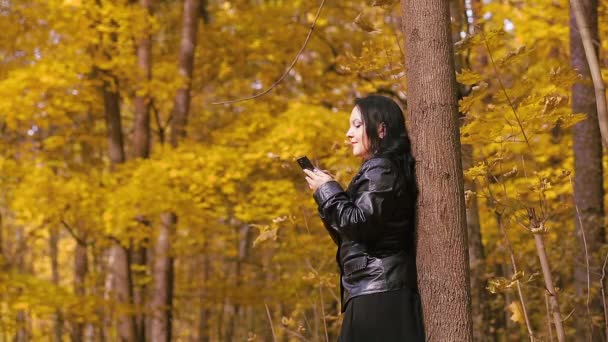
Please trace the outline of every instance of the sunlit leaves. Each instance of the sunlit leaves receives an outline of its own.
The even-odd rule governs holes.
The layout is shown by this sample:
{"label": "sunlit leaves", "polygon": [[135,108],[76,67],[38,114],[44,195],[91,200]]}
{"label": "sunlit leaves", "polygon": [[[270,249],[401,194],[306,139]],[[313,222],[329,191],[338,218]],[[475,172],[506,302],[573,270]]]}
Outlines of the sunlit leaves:
{"label": "sunlit leaves", "polygon": [[457,81],[462,84],[467,85],[473,85],[483,80],[482,76],[468,69],[463,69],[457,76]]}

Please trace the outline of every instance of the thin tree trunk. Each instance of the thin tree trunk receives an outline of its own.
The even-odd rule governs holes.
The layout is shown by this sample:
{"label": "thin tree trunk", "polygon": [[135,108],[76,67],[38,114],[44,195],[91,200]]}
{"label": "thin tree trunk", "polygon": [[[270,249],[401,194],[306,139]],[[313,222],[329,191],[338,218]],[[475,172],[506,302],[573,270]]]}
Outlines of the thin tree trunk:
{"label": "thin tree trunk", "polygon": [[439,0],[403,0],[402,5],[405,42],[407,54],[405,59],[408,94],[408,125],[412,140],[413,152],[417,162],[417,180],[420,191],[417,208],[417,258],[418,278],[426,335],[436,341],[471,341],[473,336],[470,301],[468,255],[464,193],[458,125],[457,92],[455,77],[448,2]]}
{"label": "thin tree trunk", "polygon": [[[131,283],[131,278],[128,253],[126,249],[115,241],[109,252],[108,269],[108,277],[106,280],[106,297],[114,295],[118,303],[125,304],[132,304]],[[125,158],[120,109],[120,97],[117,91],[110,88],[108,84],[104,84],[103,88],[105,112],[109,143],[109,155],[112,166],[125,162]],[[135,329],[133,317],[127,314],[122,314],[117,318],[118,322],[118,333],[121,341],[135,341]]]}
{"label": "thin tree trunk", "polygon": [[[235,279],[236,287],[239,288],[242,284],[242,263],[247,258],[251,237],[249,225],[243,223],[237,230],[237,250],[238,252],[235,264]],[[240,314],[241,308],[240,304],[232,304],[232,318],[230,321],[226,335],[226,340],[234,340],[236,332],[236,327],[240,325],[238,321]]]}
{"label": "thin tree trunk", "polygon": [[[150,154],[150,96],[146,93],[138,93],[133,100],[135,109],[134,114],[134,132],[133,139],[134,157],[146,159]],[[136,340],[142,342],[146,341],[146,317],[143,308],[145,307],[146,287],[145,283],[140,283],[136,281],[133,291],[134,295],[134,302],[137,312],[135,318]],[[137,47],[137,54],[139,73],[139,81],[141,85],[145,85],[151,80],[151,37],[147,32],[140,40]],[[138,266],[132,277],[137,280],[145,276],[145,271],[140,268],[147,265],[147,255],[146,240],[141,243],[132,245],[132,254],[133,264]],[[151,15],[152,9],[152,0],[140,0],[139,4],[145,10],[147,15]],[[148,220],[143,217],[137,217],[138,221],[149,228]]]}
{"label": "thin tree trunk", "polygon": [[143,267],[147,267],[147,248],[141,245],[145,245],[145,241],[144,243],[137,245],[133,244],[131,249],[132,255],[131,259],[133,264],[137,269],[132,272],[134,288],[133,289],[133,299],[136,310],[135,322],[136,340],[140,342],[146,342],[146,328],[145,324],[146,320],[144,309],[146,305],[145,301],[146,297],[147,286],[143,283],[140,284],[137,280],[147,276],[145,270],[141,269]]}
{"label": "thin tree trunk", "polygon": [[[474,339],[476,341],[481,341],[486,337],[490,335],[490,325],[486,316],[489,309],[489,303],[487,299],[487,292],[485,289],[485,256],[481,238],[481,231],[477,198],[475,195],[471,195],[466,206],[466,215],[469,257],[471,296],[471,303]],[[460,32],[466,32],[467,23],[466,8],[464,1],[460,0],[450,0],[450,10],[452,22],[452,40],[455,42],[461,39]],[[473,145],[461,145],[462,163],[463,170],[466,170],[473,166]],[[455,55],[455,68],[457,73],[461,72],[462,68],[465,63],[464,54]],[[474,181],[464,180],[464,191],[476,194],[476,185]],[[458,85],[458,100],[465,96],[467,91],[466,87],[462,85]],[[466,122],[464,113],[459,113],[460,120],[461,124]]]}
{"label": "thin tree trunk", "polygon": [[[16,267],[19,273],[26,273],[25,256],[27,249],[27,245],[24,233],[24,227],[16,227],[15,242],[16,247],[14,261]],[[28,320],[28,316],[25,310],[22,309],[17,311],[16,316],[16,330],[13,338],[13,342],[25,342],[30,340],[30,336],[27,325]]]}
{"label": "thin tree trunk", "polygon": [[[198,338],[199,342],[210,342],[210,329],[209,322],[211,311],[206,301],[206,297],[203,293],[200,297],[199,325],[198,330],[199,331]],[[207,239],[206,239],[203,246],[205,253],[201,255],[202,260],[201,264],[203,268],[202,274],[203,278],[201,284],[203,285],[203,289],[206,289],[209,283],[210,279],[210,257],[208,253],[208,248],[209,244]]]}
{"label": "thin tree trunk", "polygon": [[[171,311],[173,280],[173,259],[170,255],[171,247],[170,238],[176,228],[177,216],[173,213],[162,213],[161,218],[162,223],[159,228],[158,240],[156,244],[154,268],[154,297],[152,303],[154,314],[151,324],[152,341],[169,341],[171,337]],[[184,138],[186,134],[186,126],[190,103],[190,92],[194,61],[194,54],[196,46],[196,39],[198,28],[198,20],[200,13],[200,0],[184,0],[183,20],[179,59],[179,74],[186,78],[186,85],[178,90],[176,95],[172,114],[170,142],[173,147],[177,147],[179,140]]]}
{"label": "thin tree trunk", "polygon": [[[91,292],[91,296],[99,296],[100,294],[105,295],[107,289],[105,286],[105,281],[108,276],[104,277],[108,272],[106,258],[104,257],[109,251],[109,249],[98,251],[94,248],[91,249],[92,259],[92,273],[98,275],[95,279],[95,284],[92,288]],[[110,324],[106,324],[109,316],[105,309],[107,307],[101,307],[96,310],[99,317],[99,322],[95,324],[88,323],[85,329],[85,341],[95,341],[104,342],[108,341],[106,327],[110,327]]]}
{"label": "thin tree trunk", "polygon": [[4,248],[4,241],[3,234],[4,230],[3,221],[3,214],[1,210],[0,211],[0,261],[2,262],[0,265],[1,269],[5,267],[4,263],[8,262],[7,261]]}
{"label": "thin tree trunk", "polygon": [[173,259],[170,254],[171,241],[176,222],[176,216],[171,213],[165,213],[161,215],[161,224],[154,254],[153,280],[154,284],[151,303],[152,309],[151,330],[150,340],[153,342],[167,342],[171,340],[171,325],[170,321],[171,317],[173,274]]}
{"label": "thin tree trunk", "polygon": [[[77,296],[82,297],[85,295],[85,278],[88,270],[87,251],[87,246],[78,240],[75,247],[74,266],[74,292]],[[72,342],[79,342],[83,341],[84,335],[84,323],[73,323],[72,326],[71,338]]]}
{"label": "thin tree trunk", "polygon": [[[474,336],[474,341],[481,341],[490,334],[489,328],[490,326],[487,315],[489,310],[489,305],[487,293],[485,289],[486,284],[485,267],[485,255],[481,237],[481,232],[478,203],[476,193],[477,189],[474,181],[464,181],[464,190],[472,193],[466,208],[467,232],[468,239],[470,276],[472,315]],[[473,166],[473,145],[462,145],[462,157],[463,169],[465,170]]]}
{"label": "thin tree trunk", "polygon": [[[142,158],[148,158],[150,153],[150,99],[149,94],[145,93],[136,95],[134,99],[134,105],[135,109],[134,118],[134,133],[133,144],[135,157]],[[145,34],[140,40],[137,49],[137,54],[139,73],[139,80],[140,84],[147,84],[151,78],[151,40],[149,34]],[[140,6],[145,9],[147,14],[151,15],[152,0],[140,0]]]}
{"label": "thin tree trunk", "polygon": [[197,38],[198,24],[201,4],[199,0],[184,0],[183,20],[179,58],[179,74],[186,79],[186,84],[178,90],[175,99],[174,107],[172,116],[170,141],[173,146],[177,146],[179,140],[185,137],[190,103],[191,78],[193,73],[195,48],[197,44]]}
{"label": "thin tree trunk", "polygon": [[[593,45],[593,39],[597,37],[597,3],[590,0],[571,0],[572,11],[574,16],[581,39],[589,69],[589,73],[592,79],[594,85],[597,110],[597,114],[598,122],[604,147],[608,148],[608,117],[605,91],[605,87],[603,81],[596,51]],[[590,14],[591,21],[596,21],[588,24],[586,14]],[[595,34],[591,31],[595,28]],[[595,12],[595,17],[593,14],[593,9]]]}
{"label": "thin tree trunk", "polygon": [[[109,155],[112,165],[120,164],[125,162],[125,158],[120,107],[120,96],[116,89],[111,89],[112,85],[105,81],[102,91],[103,91],[105,117],[108,137]],[[117,88],[117,84],[112,87]],[[117,80],[113,80],[116,84]]]}
{"label": "thin tree trunk", "polygon": [[[574,15],[571,11],[570,18],[570,51],[572,68],[583,76],[583,81],[574,85],[572,89],[572,112],[577,113],[584,113],[588,116],[584,121],[577,123],[573,129],[574,166],[575,170],[574,187],[574,193],[576,209],[574,213],[576,234],[580,243],[579,251],[575,267],[575,282],[577,297],[582,299],[575,312],[575,323],[578,336],[586,336],[586,340],[602,340],[602,326],[593,326],[590,315],[599,315],[604,311],[599,289],[591,294],[589,304],[589,313],[587,309],[587,287],[594,288],[599,284],[602,261],[599,252],[601,247],[605,242],[605,232],[603,227],[604,203],[602,152],[601,136],[597,118],[597,110],[593,86],[589,83],[591,76],[583,45]],[[597,0],[582,0],[580,4],[587,22],[591,39],[598,40],[598,21]],[[584,228],[586,247],[581,236]],[[590,267],[588,275],[586,265],[588,261]]]}
{"label": "thin tree trunk", "polygon": [[[563,326],[563,322],[559,306],[558,294],[555,289],[551,271],[542,235],[540,234],[534,234],[534,238],[543,276],[545,283],[545,287],[549,295],[549,301],[556,331],[557,339],[561,342],[565,340],[565,331]],[[533,231],[539,228],[540,224],[536,216],[533,208],[528,208],[528,213],[530,224],[530,230]]]}
{"label": "thin tree trunk", "polygon": [[[51,265],[52,277],[52,281],[55,286],[59,286],[59,281],[60,277],[59,273],[58,256],[58,250],[59,232],[56,228],[51,228],[50,231],[49,241],[50,253]],[[63,316],[60,310],[56,310],[55,314],[54,340],[59,342],[63,340]]]}

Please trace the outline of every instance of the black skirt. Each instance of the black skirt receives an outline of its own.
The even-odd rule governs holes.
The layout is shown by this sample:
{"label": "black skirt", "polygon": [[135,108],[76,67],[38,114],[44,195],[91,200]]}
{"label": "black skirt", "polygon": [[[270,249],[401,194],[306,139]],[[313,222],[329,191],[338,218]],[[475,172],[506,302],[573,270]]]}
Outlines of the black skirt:
{"label": "black skirt", "polygon": [[419,296],[416,292],[409,289],[391,291],[364,295],[353,298],[348,302],[344,316],[339,338],[339,342],[404,342],[424,342],[424,330],[422,320],[422,315]]}

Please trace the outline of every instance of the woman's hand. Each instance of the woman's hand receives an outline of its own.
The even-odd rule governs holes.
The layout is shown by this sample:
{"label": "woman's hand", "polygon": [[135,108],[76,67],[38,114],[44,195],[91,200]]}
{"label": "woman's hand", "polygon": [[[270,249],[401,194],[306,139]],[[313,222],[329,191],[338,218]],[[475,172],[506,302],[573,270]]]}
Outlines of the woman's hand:
{"label": "woman's hand", "polygon": [[306,169],[302,170],[305,172],[307,176],[305,178],[308,183],[310,190],[316,191],[319,187],[327,182],[335,180],[331,175],[323,171],[316,169],[313,171]]}

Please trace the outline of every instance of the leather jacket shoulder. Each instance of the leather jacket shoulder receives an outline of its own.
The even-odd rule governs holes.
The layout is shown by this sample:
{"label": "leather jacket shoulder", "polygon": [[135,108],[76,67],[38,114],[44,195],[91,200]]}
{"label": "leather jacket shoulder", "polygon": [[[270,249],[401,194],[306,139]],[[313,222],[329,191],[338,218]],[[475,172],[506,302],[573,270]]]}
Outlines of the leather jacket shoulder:
{"label": "leather jacket shoulder", "polygon": [[335,181],[327,182],[317,189],[313,196],[318,205],[319,214],[327,230],[338,247],[336,258],[341,271],[342,309],[344,310],[350,298],[365,294],[394,290],[406,287],[416,289],[415,262],[413,247],[413,231],[414,227],[413,200],[408,194],[402,174],[391,160],[383,157],[377,157],[366,161],[350,183],[346,191]]}

